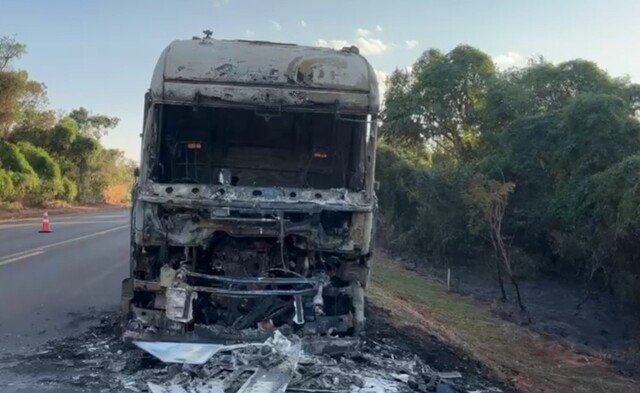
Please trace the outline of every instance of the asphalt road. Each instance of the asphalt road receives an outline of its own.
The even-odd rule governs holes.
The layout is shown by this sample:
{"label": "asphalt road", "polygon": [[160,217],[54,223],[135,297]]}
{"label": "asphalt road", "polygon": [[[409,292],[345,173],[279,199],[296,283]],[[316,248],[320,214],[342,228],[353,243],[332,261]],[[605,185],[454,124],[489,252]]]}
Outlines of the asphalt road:
{"label": "asphalt road", "polygon": [[50,217],[53,233],[43,234],[38,233],[40,222],[36,220],[5,223],[0,223],[0,353],[19,353],[51,339],[73,335],[85,329],[88,324],[95,323],[95,316],[105,311],[118,310],[121,280],[128,275],[129,210],[111,210],[98,213]]}

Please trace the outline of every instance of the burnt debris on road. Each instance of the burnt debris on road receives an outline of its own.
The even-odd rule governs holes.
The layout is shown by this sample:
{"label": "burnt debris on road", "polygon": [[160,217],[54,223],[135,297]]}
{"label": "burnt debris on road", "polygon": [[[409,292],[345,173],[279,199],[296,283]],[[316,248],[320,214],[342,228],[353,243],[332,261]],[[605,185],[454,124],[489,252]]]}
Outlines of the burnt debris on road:
{"label": "burnt debris on road", "polygon": [[[453,357],[451,349],[431,338],[426,338],[419,343],[395,330],[375,316],[370,322],[368,338],[355,350],[333,355],[314,355],[303,350],[300,339],[293,335],[286,337],[278,332],[261,345],[249,345],[231,350],[225,349],[218,352],[202,365],[165,363],[137,348],[125,344],[117,337],[118,317],[114,314],[102,314],[99,325],[78,336],[52,341],[30,354],[8,355],[0,359],[0,389],[4,392],[25,392],[35,390],[47,392],[133,392],[172,393],[265,392],[380,392],[500,392],[509,390],[489,378],[479,365],[463,356]],[[433,352],[442,353],[446,363],[438,362],[445,372],[437,371],[421,359],[429,358]],[[267,381],[271,383],[271,388],[265,388]]]}

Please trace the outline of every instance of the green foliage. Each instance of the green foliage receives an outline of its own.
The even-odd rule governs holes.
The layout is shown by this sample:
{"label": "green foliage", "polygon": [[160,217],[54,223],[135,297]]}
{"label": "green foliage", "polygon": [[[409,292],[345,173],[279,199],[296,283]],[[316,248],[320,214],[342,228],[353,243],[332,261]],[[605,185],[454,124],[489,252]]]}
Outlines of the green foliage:
{"label": "green foliage", "polygon": [[12,60],[19,59],[22,55],[26,53],[26,45],[23,44],[16,41],[14,37],[4,36],[0,36],[0,72],[5,70]]}
{"label": "green foliage", "polygon": [[116,184],[122,190],[127,189],[132,182],[130,164],[119,151],[105,149],[99,142],[99,138],[118,124],[118,118],[92,113],[82,107],[72,111],[68,116],[57,119],[54,111],[47,108],[46,86],[42,83],[30,80],[26,71],[10,69],[10,62],[25,53],[25,46],[8,37],[0,37],[0,168],[2,172],[0,202],[4,206],[7,202],[41,204],[60,199],[70,203],[76,201],[91,203],[104,202],[106,189]]}
{"label": "green foliage", "polygon": [[473,47],[461,45],[445,55],[437,50],[426,51],[413,65],[411,72],[397,70],[390,76],[384,117],[385,123],[383,135],[400,139],[408,139],[419,143],[428,140],[438,144],[445,149],[450,149],[451,153],[459,159],[467,159],[478,131],[479,117],[484,106],[488,83],[494,78],[495,72],[494,64],[489,56]]}
{"label": "green foliage", "polygon": [[5,141],[0,141],[0,166],[8,170],[21,173],[31,174],[35,174],[33,169],[18,147],[14,144],[9,143]]}
{"label": "green foliage", "polygon": [[74,202],[77,196],[78,192],[77,186],[75,182],[70,179],[66,177],[62,177],[62,184],[63,188],[61,193],[58,196],[58,198],[70,203]]}
{"label": "green foliage", "polygon": [[477,173],[469,181],[468,189],[465,196],[472,209],[476,210],[473,215],[469,227],[471,233],[476,235],[488,230],[489,231],[496,230],[496,236],[500,236],[500,228],[506,207],[508,204],[510,195],[514,192],[515,184],[511,182],[500,182],[495,180],[489,179],[484,175]]}
{"label": "green foliage", "polygon": [[20,97],[24,94],[28,77],[26,72],[22,71],[16,72],[12,72],[0,71],[0,137],[6,136],[18,115],[20,104]]}
{"label": "green foliage", "polygon": [[72,119],[77,123],[80,133],[86,136],[89,136],[98,139],[106,134],[108,130],[116,127],[119,122],[118,117],[108,117],[110,116],[91,114],[85,107],[81,107],[72,111],[69,116]]}
{"label": "green foliage", "polygon": [[[640,108],[640,86],[611,77],[593,62],[574,60],[555,65],[540,59],[523,68],[496,73],[489,59],[473,48],[460,47],[445,55],[436,50],[427,51],[415,63],[411,72],[396,71],[389,80],[381,131],[382,141],[377,168],[380,183],[379,200],[385,231],[392,241],[410,251],[457,260],[462,256],[483,255],[492,245],[487,239],[485,206],[503,206],[495,203],[482,204],[478,202],[501,194],[496,187],[500,185],[509,196],[499,228],[510,248],[515,271],[540,271],[575,277],[610,288],[623,299],[640,303],[640,246],[636,243],[640,229],[640,123],[636,113]],[[482,178],[483,187],[473,187]]]}
{"label": "green foliage", "polygon": [[46,117],[51,118],[53,114],[49,112],[46,116],[37,116],[47,112],[41,110],[47,104],[46,85],[29,79],[27,72],[22,70],[16,71],[9,70],[9,66],[12,60],[19,58],[26,52],[26,48],[23,44],[16,42],[14,38],[3,35],[0,39],[0,137],[6,137],[23,123],[30,122],[30,118],[37,118],[40,124]]}
{"label": "green foliage", "polygon": [[538,62],[520,70],[514,70],[510,76],[511,80],[532,96],[531,107],[538,111],[557,110],[568,104],[570,100],[580,94],[587,93],[598,93],[607,94],[622,93],[624,86],[622,82],[612,79],[607,73],[592,62],[581,60],[574,60],[554,65],[542,59]]}
{"label": "green foliage", "polygon": [[7,201],[11,200],[14,196],[15,189],[13,183],[11,175],[8,171],[0,168],[0,201]]}
{"label": "green foliage", "polygon": [[63,187],[61,173],[59,166],[44,149],[34,146],[27,142],[19,142],[18,147],[40,179],[40,183],[37,189],[32,192],[29,197],[34,203],[41,203],[45,201],[54,199],[58,195],[63,192]]}
{"label": "green foliage", "polygon": [[6,200],[21,199],[29,192],[36,189],[39,185],[39,178],[19,148],[14,144],[9,143],[5,141],[0,141],[0,168],[4,168],[10,176],[12,180],[13,190],[10,197],[0,198],[0,200]]}
{"label": "green foliage", "polygon": [[46,180],[51,180],[60,179],[61,177],[60,169],[58,165],[44,149],[34,146],[27,142],[19,142],[18,146],[28,162],[41,179]]}
{"label": "green foliage", "polygon": [[632,118],[627,103],[617,96],[597,94],[588,94],[578,96],[567,105],[564,111],[564,128],[559,140],[564,148],[558,151],[558,170],[564,167],[568,176],[581,176],[588,175],[601,171],[614,164],[636,151],[640,148],[640,126],[637,120]]}
{"label": "green foliage", "polygon": [[51,151],[61,154],[67,153],[71,148],[77,137],[79,128],[75,120],[69,117],[66,117],[62,119],[54,126],[49,135],[48,145]]}
{"label": "green foliage", "polygon": [[388,240],[391,246],[440,257],[470,254],[475,241],[467,235],[467,213],[462,192],[466,182],[466,172],[431,168],[422,160],[417,159],[414,155],[385,144],[380,144],[376,164],[377,178],[382,186],[378,193],[384,225],[390,238]]}

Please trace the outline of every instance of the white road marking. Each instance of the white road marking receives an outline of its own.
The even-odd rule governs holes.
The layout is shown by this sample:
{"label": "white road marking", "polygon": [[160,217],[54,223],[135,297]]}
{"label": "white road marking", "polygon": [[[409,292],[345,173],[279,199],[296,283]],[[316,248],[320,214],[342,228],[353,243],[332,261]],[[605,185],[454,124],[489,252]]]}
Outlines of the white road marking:
{"label": "white road marking", "polygon": [[44,250],[62,245],[71,243],[89,238],[95,237],[129,227],[128,225],[121,226],[98,232],[54,243],[38,247],[28,250],[0,257],[0,266],[6,264],[22,259],[42,253]]}
{"label": "white road marking", "polygon": [[44,250],[39,250],[34,252],[33,252],[22,255],[7,259],[4,259],[0,260],[0,266],[6,264],[14,262],[23,259],[38,255],[44,253]]}

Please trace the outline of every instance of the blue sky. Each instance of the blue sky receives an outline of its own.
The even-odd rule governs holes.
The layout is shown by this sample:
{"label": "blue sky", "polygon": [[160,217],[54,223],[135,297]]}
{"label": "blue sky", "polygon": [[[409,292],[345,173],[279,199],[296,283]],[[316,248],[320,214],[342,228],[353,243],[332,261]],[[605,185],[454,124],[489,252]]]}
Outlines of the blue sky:
{"label": "blue sky", "polygon": [[435,47],[447,51],[462,43],[473,45],[493,56],[501,67],[524,64],[526,58],[540,54],[555,62],[576,58],[592,59],[615,76],[629,75],[634,82],[640,82],[640,0],[620,0],[456,1],[452,0],[432,1],[334,1],[184,0],[167,1],[157,0],[67,1],[3,0],[0,9],[0,35],[13,35],[28,46],[28,53],[14,66],[27,70],[33,79],[46,83],[52,108],[66,111],[82,105],[95,112],[118,116],[122,123],[103,140],[107,146],[123,149],[129,158],[138,158],[143,96],[148,86],[154,65],[162,49],[174,39],[200,35],[204,28],[213,29],[215,38],[246,38],[312,45],[340,46],[346,43],[357,44],[380,74],[411,65],[424,49]]}

